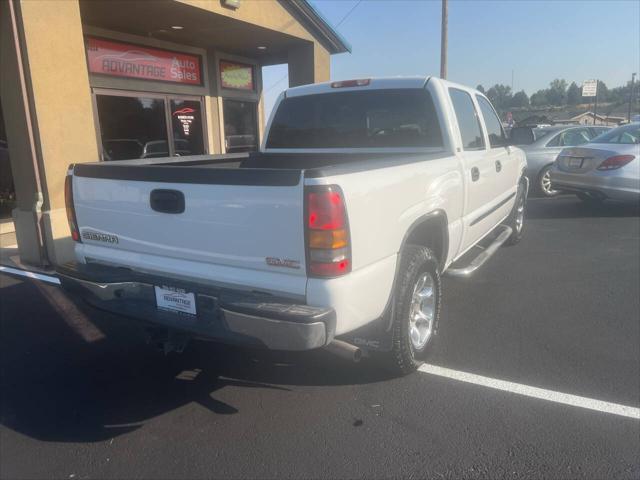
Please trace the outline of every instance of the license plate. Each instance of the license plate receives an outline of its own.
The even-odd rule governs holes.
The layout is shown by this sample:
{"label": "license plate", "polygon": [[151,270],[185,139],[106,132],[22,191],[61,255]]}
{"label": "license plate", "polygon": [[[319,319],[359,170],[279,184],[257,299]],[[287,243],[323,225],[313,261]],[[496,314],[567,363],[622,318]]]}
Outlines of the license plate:
{"label": "license plate", "polygon": [[569,167],[574,168],[582,168],[583,158],[570,158],[569,161]]}
{"label": "license plate", "polygon": [[184,313],[192,315],[196,315],[196,301],[194,293],[187,292],[181,289],[165,286],[160,287],[154,286],[157,306],[160,309],[171,311]]}

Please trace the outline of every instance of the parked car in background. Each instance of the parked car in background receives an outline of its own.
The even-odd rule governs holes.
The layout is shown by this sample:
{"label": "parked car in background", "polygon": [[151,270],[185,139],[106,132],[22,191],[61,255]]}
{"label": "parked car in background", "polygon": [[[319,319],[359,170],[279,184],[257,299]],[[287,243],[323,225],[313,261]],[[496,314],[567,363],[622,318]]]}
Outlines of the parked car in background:
{"label": "parked car in background", "polygon": [[600,203],[607,199],[637,202],[640,198],[640,123],[633,123],[609,131],[592,140],[588,145],[564,149],[560,154],[551,172],[552,188],[575,193],[582,200],[589,203]]}
{"label": "parked car in background", "polygon": [[566,147],[585,144],[595,137],[608,130],[608,127],[596,126],[553,126],[551,127],[516,127],[511,130],[510,143],[524,150],[527,158],[527,167],[526,174],[529,179],[534,190],[538,195],[549,197],[556,196],[560,192],[552,187],[549,173],[554,162],[561,150]]}

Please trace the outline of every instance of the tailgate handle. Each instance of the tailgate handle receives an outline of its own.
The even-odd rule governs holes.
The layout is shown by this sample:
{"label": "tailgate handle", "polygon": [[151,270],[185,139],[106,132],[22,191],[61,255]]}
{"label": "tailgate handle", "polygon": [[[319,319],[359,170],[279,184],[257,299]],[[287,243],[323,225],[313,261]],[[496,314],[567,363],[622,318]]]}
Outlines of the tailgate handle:
{"label": "tailgate handle", "polygon": [[185,209],[185,201],[184,194],[178,190],[160,189],[154,189],[150,195],[150,205],[153,210],[158,212],[165,213],[176,214],[183,213]]}

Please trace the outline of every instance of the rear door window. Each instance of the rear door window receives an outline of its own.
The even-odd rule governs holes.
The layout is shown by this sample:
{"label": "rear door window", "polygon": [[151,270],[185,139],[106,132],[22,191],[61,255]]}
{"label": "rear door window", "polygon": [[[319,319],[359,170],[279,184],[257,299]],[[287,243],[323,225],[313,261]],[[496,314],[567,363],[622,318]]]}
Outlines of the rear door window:
{"label": "rear door window", "polygon": [[463,90],[454,88],[450,88],[449,93],[452,103],[460,131],[463,148],[465,150],[477,150],[485,148],[484,138],[482,132],[478,115],[472,100],[471,95]]}
{"label": "rear door window", "polygon": [[506,146],[506,137],[500,121],[492,105],[484,96],[476,95],[481,112],[483,116],[491,148],[503,147]]}
{"label": "rear door window", "polygon": [[430,93],[423,89],[390,89],[386,90],[353,91],[319,94],[286,98],[279,104],[269,132],[266,148],[302,148],[306,149],[339,148],[443,147],[441,129]]}

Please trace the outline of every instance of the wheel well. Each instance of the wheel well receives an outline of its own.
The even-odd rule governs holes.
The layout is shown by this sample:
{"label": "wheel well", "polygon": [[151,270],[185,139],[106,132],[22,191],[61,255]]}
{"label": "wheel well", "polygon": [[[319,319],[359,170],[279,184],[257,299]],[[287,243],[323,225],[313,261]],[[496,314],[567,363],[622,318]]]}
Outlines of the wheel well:
{"label": "wheel well", "polygon": [[444,214],[436,214],[414,224],[411,228],[407,235],[403,245],[412,244],[427,247],[431,249],[437,257],[440,268],[444,267],[448,251],[448,236],[447,221]]}

